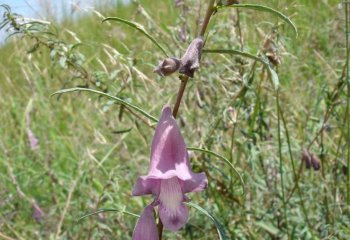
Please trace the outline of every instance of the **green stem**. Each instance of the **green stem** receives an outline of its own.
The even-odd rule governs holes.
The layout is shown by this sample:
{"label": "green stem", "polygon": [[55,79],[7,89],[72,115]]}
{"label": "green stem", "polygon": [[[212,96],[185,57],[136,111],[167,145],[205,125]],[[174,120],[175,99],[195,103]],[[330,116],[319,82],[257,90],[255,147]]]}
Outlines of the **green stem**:
{"label": "green stem", "polygon": [[287,211],[286,203],[285,198],[285,189],[283,175],[283,168],[282,149],[281,131],[281,127],[280,114],[281,116],[279,105],[279,90],[277,90],[276,93],[276,99],[277,111],[278,131],[278,138],[279,158],[279,165],[280,177],[280,181],[282,193],[282,197],[284,213],[285,222],[287,231],[287,235],[289,236],[288,226]]}
{"label": "green stem", "polygon": [[347,183],[348,181],[347,188],[347,203],[349,208],[350,202],[350,117],[349,119],[350,113],[350,90],[349,65],[349,25],[348,6],[349,6],[348,2],[345,2],[345,24],[346,44],[347,55],[346,58],[346,73],[347,93],[347,104],[346,108],[347,124],[347,153]]}
{"label": "green stem", "polygon": [[[293,176],[295,183],[296,188],[298,193],[301,205],[301,206],[305,219],[306,222],[313,239],[314,239],[313,229],[311,225],[309,220],[307,211],[306,210],[303,198],[303,195],[299,185],[299,178],[297,173],[293,156],[292,151],[290,139],[289,130],[288,130],[286,121],[284,117],[283,110],[282,110],[280,105],[278,106],[280,113],[280,114],[283,124],[285,131],[287,142],[289,155],[291,160],[293,172]],[[288,203],[288,198],[286,202]]]}

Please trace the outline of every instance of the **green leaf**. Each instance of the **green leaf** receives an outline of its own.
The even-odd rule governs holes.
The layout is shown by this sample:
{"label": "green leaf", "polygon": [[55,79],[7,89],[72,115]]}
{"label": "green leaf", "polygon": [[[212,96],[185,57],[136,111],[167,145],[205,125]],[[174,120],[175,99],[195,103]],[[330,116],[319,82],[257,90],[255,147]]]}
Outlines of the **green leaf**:
{"label": "green leaf", "polygon": [[137,217],[139,218],[140,216],[136,214],[126,211],[117,209],[102,209],[98,210],[94,212],[86,214],[82,216],[78,219],[77,218],[77,222],[78,222],[84,219],[93,215],[95,215],[99,213],[106,212],[118,212],[132,216]]}
{"label": "green leaf", "polygon": [[120,130],[112,131],[113,134],[121,134],[129,132],[133,129],[133,127],[129,127],[131,128]]}
{"label": "green leaf", "polygon": [[234,5],[224,6],[218,6],[217,9],[226,8],[244,8],[256,10],[270,13],[280,18],[284,21],[290,26],[291,26],[293,30],[296,37],[298,36],[298,33],[297,28],[294,23],[290,20],[291,19],[282,13],[274,9],[263,5],[255,4],[232,4]]}
{"label": "green leaf", "polygon": [[255,222],[255,225],[263,229],[271,234],[276,236],[278,234],[279,230],[279,229],[274,226],[273,225],[262,222]]}
{"label": "green leaf", "polygon": [[271,79],[273,84],[275,88],[275,90],[278,90],[279,86],[279,78],[276,72],[269,66],[267,68],[269,72],[270,78]]}
{"label": "green leaf", "polygon": [[203,53],[212,53],[227,54],[238,55],[252,59],[260,62],[265,66],[269,73],[269,76],[274,86],[274,87],[276,91],[279,87],[279,78],[277,74],[271,67],[269,63],[269,62],[262,58],[251,54],[246,52],[238,51],[240,50],[221,49],[205,49],[204,48]]}
{"label": "green leaf", "polygon": [[114,100],[119,103],[136,111],[142,114],[142,115],[155,122],[158,122],[158,119],[155,117],[146,112],[142,109],[122,99],[108,94],[103,92],[92,89],[86,88],[82,88],[76,87],[78,88],[63,89],[53,93],[51,96],[55,96],[53,95],[68,93],[77,91],[80,92],[84,91],[93,93],[107,97]]}
{"label": "green leaf", "polygon": [[229,238],[227,237],[225,229],[223,227],[217,219],[207,211],[201,207],[196,204],[189,202],[184,203],[189,206],[194,208],[199,211],[205,215],[215,224],[219,237],[220,240],[228,240]]}
{"label": "green leaf", "polygon": [[238,55],[252,59],[260,62],[264,64],[264,65],[269,64],[266,61],[259,57],[246,52],[238,51],[240,50],[222,49],[205,49],[201,52],[206,53],[212,53],[227,54]]}
{"label": "green leaf", "polygon": [[127,24],[133,28],[134,28],[143,34],[157,46],[165,55],[165,56],[169,56],[168,55],[164,48],[157,42],[155,38],[150,35],[141,24],[123,19],[118,17],[108,17],[104,19],[103,18],[102,22],[109,21],[116,21]]}
{"label": "green leaf", "polygon": [[197,148],[191,147],[187,147],[188,150],[198,151],[213,155],[214,156],[224,161],[237,175],[241,183],[242,188],[243,192],[243,196],[245,192],[244,186],[244,182],[242,177],[238,171],[228,159],[221,155],[216,153],[209,150]]}

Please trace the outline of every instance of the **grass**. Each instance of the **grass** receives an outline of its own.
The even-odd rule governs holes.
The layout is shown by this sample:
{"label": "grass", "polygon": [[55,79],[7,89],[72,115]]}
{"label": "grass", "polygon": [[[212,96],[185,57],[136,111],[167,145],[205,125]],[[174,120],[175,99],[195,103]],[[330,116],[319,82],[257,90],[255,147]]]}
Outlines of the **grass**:
{"label": "grass", "polygon": [[[277,46],[282,62],[276,69],[280,80],[280,91],[276,93],[262,65],[244,57],[224,54],[203,54],[201,66],[194,79],[189,82],[179,113],[179,122],[188,147],[208,149],[229,160],[243,177],[246,195],[242,195],[239,179],[226,164],[206,152],[191,151],[191,163],[196,172],[205,170],[209,178],[209,188],[204,192],[190,196],[192,201],[213,214],[224,227],[230,239],[348,239],[350,222],[349,207],[346,202],[347,193],[346,159],[348,134],[345,124],[349,119],[346,110],[347,98],[342,73],[346,58],[344,27],[345,23],[344,10],[338,7],[339,1],[298,1],[272,0],[265,4],[290,17],[298,28],[299,37],[295,40],[292,29],[269,13],[240,9],[240,21],[237,25],[235,9],[225,10],[215,15],[210,25],[206,49],[241,49],[254,55],[260,52],[267,36],[278,42]],[[0,239],[130,239],[136,220],[134,216],[116,212],[101,213],[78,222],[79,217],[99,209],[114,209],[139,214],[152,197],[131,197],[131,190],[137,177],[146,174],[153,128],[149,121],[136,112],[94,94],[82,92],[50,97],[52,93],[61,89],[89,84],[91,88],[107,91],[141,108],[157,118],[162,107],[166,103],[174,104],[179,81],[176,75],[162,79],[151,72],[164,54],[146,38],[132,28],[117,22],[101,23],[101,17],[92,14],[75,21],[67,20],[54,26],[63,45],[56,45],[57,55],[43,45],[31,54],[26,53],[36,42],[29,37],[14,38],[1,48],[0,70],[0,137]],[[198,21],[205,13],[205,1],[185,1],[187,8],[174,6],[173,1],[167,0],[157,4],[150,0],[144,0],[141,5],[120,6],[112,9],[102,8],[98,11],[106,17],[119,17],[141,23],[170,54],[179,57],[198,30]],[[191,208],[191,218],[185,228],[175,234],[165,230],[164,239],[218,239],[215,226],[201,213]],[[71,52],[88,74],[86,78],[72,78],[81,74],[61,58],[69,55],[63,48],[77,42],[83,43]],[[309,150],[320,159],[321,170],[306,169],[301,160],[302,150],[310,146]],[[27,133],[29,127],[39,140],[39,149],[30,150]],[[38,223],[32,215],[34,202],[39,205],[44,214]],[[181,28],[186,29],[187,37],[184,43],[179,35]],[[326,130],[321,132],[311,146],[309,145],[323,126]],[[323,125],[327,111],[330,119]],[[240,30],[244,41],[239,40]]]}

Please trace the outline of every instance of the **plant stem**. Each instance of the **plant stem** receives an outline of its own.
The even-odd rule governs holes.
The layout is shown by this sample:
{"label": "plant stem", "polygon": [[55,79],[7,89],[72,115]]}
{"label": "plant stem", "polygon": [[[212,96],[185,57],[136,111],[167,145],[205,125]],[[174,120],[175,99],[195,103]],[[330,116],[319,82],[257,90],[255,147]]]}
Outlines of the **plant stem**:
{"label": "plant stem", "polygon": [[177,96],[175,105],[173,109],[173,114],[174,118],[176,118],[181,101],[187,84],[189,77],[185,75],[182,75],[180,76],[181,84],[179,88]]}
{"label": "plant stem", "polygon": [[[187,83],[189,79],[189,77],[185,75],[181,75],[180,77],[181,83],[177,95],[176,102],[173,109],[173,114],[174,118],[176,118],[184,92],[186,88]],[[203,24],[202,25],[201,30],[199,36],[203,37],[205,33],[211,17],[215,11],[215,6],[214,8],[215,0],[210,0],[208,7]],[[159,219],[158,226],[159,240],[162,240],[163,226],[163,225],[160,218]]]}
{"label": "plant stem", "polygon": [[281,185],[282,197],[283,205],[285,222],[288,238],[289,239],[288,223],[287,212],[287,208],[285,198],[285,189],[283,175],[283,168],[282,149],[281,130],[281,118],[279,98],[279,90],[277,90],[276,93],[276,100],[277,110],[278,130],[278,139],[279,157],[279,161],[280,181]]}
{"label": "plant stem", "polygon": [[207,11],[205,17],[205,18],[202,25],[201,30],[199,34],[199,36],[203,37],[205,33],[211,17],[213,14],[215,10],[214,3],[215,5],[215,0],[210,0]]}
{"label": "plant stem", "polygon": [[[173,116],[176,118],[180,105],[187,83],[189,79],[189,77],[185,75],[182,75],[180,76],[181,84],[179,88],[176,100],[176,102],[173,109]],[[210,0],[208,7],[199,35],[201,37],[203,37],[208,26],[210,19],[213,14],[215,10],[214,3],[215,5],[215,0]]]}
{"label": "plant stem", "polygon": [[[299,176],[297,175],[296,168],[292,152],[292,150],[289,132],[282,108],[281,109],[280,103],[278,107],[281,119],[284,126],[285,132],[288,148],[289,155],[292,165],[293,173],[293,177],[295,182],[295,186],[298,192],[299,197],[302,210],[303,213],[305,218],[306,223],[312,236],[312,239],[314,239],[313,229],[311,225],[309,220],[307,211],[304,202],[303,198],[303,194],[299,186]],[[286,204],[288,204],[289,200],[290,199],[292,195],[286,199]]]}
{"label": "plant stem", "polygon": [[347,124],[347,138],[346,136],[347,142],[346,140],[347,146],[347,185],[347,204],[349,208],[350,202],[350,117],[349,119],[350,111],[350,89],[349,66],[349,36],[349,26],[348,5],[349,7],[348,2],[344,2],[345,4],[345,24],[346,44],[346,48],[347,52],[346,57],[346,73],[347,93],[347,104],[346,108]]}

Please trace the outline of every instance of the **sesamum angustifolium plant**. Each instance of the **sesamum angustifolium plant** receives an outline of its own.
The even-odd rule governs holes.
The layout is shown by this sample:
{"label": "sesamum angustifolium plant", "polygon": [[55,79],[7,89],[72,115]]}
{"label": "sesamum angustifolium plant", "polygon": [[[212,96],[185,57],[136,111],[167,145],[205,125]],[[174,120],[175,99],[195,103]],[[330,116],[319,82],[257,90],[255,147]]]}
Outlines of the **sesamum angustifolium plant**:
{"label": "sesamum angustifolium plant", "polygon": [[[61,89],[51,94],[51,101],[64,102],[63,94],[79,92],[66,97],[99,111],[90,118],[103,119],[105,130],[111,132],[110,139],[119,143],[117,153],[112,150],[103,156],[98,147],[93,151],[87,150],[87,156],[93,159],[93,163],[83,161],[78,165],[79,179],[86,184],[79,191],[84,197],[75,201],[70,195],[72,212],[61,217],[53,237],[77,237],[91,239],[106,236],[111,238],[141,240],[182,239],[309,239],[326,237],[334,229],[342,229],[350,220],[343,215],[333,216],[330,212],[330,195],[334,194],[334,199],[343,199],[346,195],[346,184],[341,185],[343,178],[337,175],[333,180],[340,184],[334,191],[325,192],[325,198],[310,201],[312,195],[320,192],[312,187],[311,182],[300,183],[304,171],[313,176],[318,174],[327,179],[323,164],[324,145],[323,136],[328,120],[345,85],[344,76],[329,97],[324,120],[318,130],[303,142],[288,125],[290,111],[281,107],[281,102],[288,103],[284,98],[279,76],[284,74],[279,71],[293,54],[286,52],[298,36],[296,25],[286,13],[280,11],[282,4],[277,1],[265,6],[260,2],[213,0],[201,1],[169,0],[159,3],[149,1],[150,7],[146,7],[146,1],[135,1],[124,7],[133,13],[106,11],[92,11],[99,18],[87,23],[98,27],[92,31],[73,32],[67,27],[62,31],[50,21],[30,19],[13,13],[8,6],[2,5],[4,10],[3,21],[0,26],[30,46],[27,50],[30,59],[42,57],[51,61],[47,70]],[[40,139],[28,122],[27,131],[29,146],[34,151],[40,151]],[[31,201],[40,221],[50,215],[40,208],[36,201]],[[105,144],[105,138],[95,128],[96,142]],[[344,174],[348,173],[348,166],[342,161],[337,172],[342,167]],[[90,184],[100,190],[92,194]],[[326,214],[324,222],[318,219],[320,214]],[[339,234],[339,239],[347,234],[345,230]],[[69,224],[69,219],[75,222],[78,217],[78,224]],[[94,43],[88,39],[97,37]],[[91,100],[96,95],[96,101]]]}

